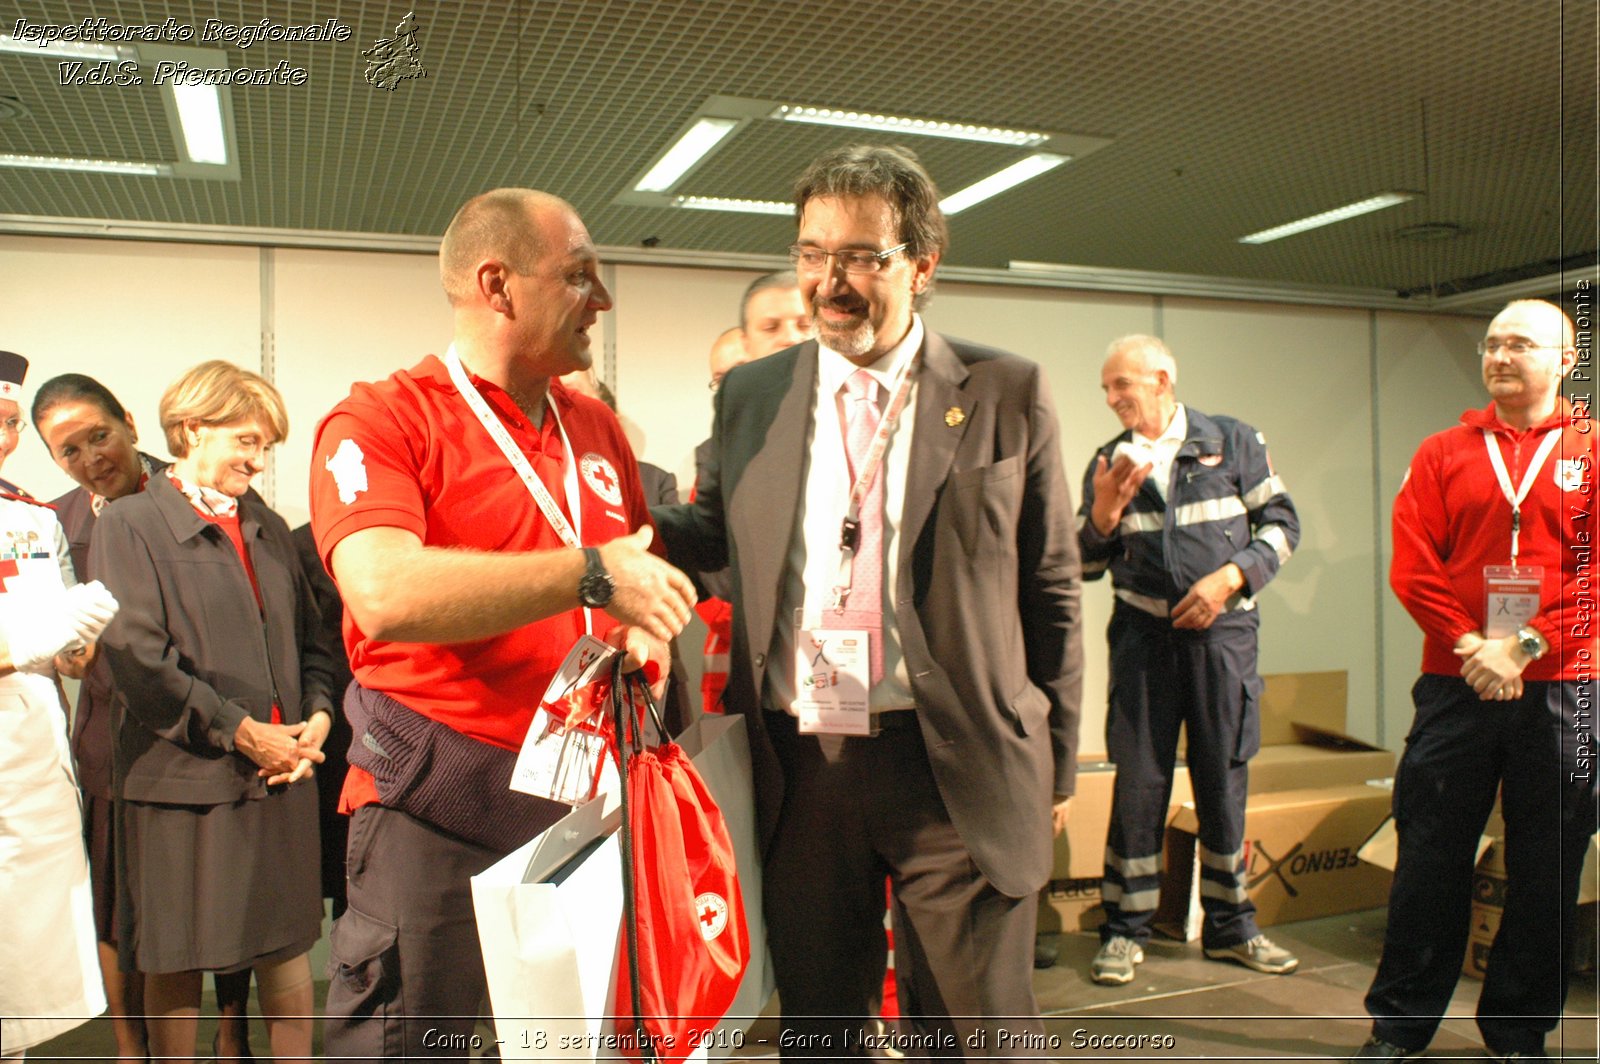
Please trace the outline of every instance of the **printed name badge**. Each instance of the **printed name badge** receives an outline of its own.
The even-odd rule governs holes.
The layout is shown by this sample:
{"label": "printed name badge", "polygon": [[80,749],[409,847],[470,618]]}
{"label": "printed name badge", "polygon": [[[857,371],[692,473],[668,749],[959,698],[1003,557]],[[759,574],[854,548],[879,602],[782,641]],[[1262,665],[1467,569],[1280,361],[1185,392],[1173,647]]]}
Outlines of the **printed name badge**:
{"label": "printed name badge", "polygon": [[869,633],[862,629],[845,629],[797,624],[795,662],[796,693],[791,706],[798,719],[798,731],[803,734],[829,734],[863,736],[871,734],[868,696],[870,668]]}
{"label": "printed name badge", "polygon": [[1486,597],[1484,635],[1491,639],[1510,636],[1533,619],[1539,611],[1539,599],[1543,578],[1543,566],[1486,566],[1484,570]]}
{"label": "printed name badge", "polygon": [[584,726],[564,730],[554,716],[541,707],[536,713],[519,754],[510,783],[511,790],[572,805],[588,801],[600,793],[615,790],[616,767],[607,753],[605,736]]}
{"label": "printed name badge", "polygon": [[585,802],[609,786],[607,772],[612,779],[617,772],[606,752],[606,739],[592,723],[596,718],[569,729],[543,706],[574,705],[588,696],[586,689],[617,653],[616,648],[588,634],[579,637],[551,680],[519,752],[510,785],[513,790],[569,804]]}

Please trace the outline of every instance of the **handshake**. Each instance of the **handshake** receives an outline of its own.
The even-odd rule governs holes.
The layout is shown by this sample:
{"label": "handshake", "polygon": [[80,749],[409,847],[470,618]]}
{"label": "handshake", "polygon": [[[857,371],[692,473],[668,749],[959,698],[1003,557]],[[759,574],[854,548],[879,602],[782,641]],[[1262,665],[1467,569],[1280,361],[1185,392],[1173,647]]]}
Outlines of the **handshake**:
{"label": "handshake", "polygon": [[4,639],[12,667],[20,672],[49,673],[54,657],[63,650],[78,648],[94,641],[116,615],[119,605],[111,593],[97,580],[32,599],[29,608],[22,611],[0,613],[0,638]]}

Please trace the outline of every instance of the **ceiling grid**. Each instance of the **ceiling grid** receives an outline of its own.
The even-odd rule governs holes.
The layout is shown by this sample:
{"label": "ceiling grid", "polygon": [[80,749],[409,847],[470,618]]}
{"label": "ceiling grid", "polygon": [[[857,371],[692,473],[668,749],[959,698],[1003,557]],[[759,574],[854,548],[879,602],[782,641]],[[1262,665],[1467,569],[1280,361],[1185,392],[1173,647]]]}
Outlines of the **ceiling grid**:
{"label": "ceiling grid", "polygon": [[[1020,260],[1394,291],[1518,275],[1595,250],[1595,0],[1417,0],[1024,0],[979,6],[962,0],[536,0],[473,7],[437,0],[353,0],[198,3],[181,0],[15,0],[13,18],[64,26],[94,15],[129,24],[173,19],[200,32],[209,17],[239,25],[312,23],[335,17],[352,30],[348,42],[190,43],[223,51],[231,68],[304,67],[304,86],[231,86],[240,168],[237,181],[0,169],[0,214],[269,229],[437,236],[466,196],[497,185],[532,184],[571,199],[599,243],[626,247],[649,239],[689,252],[778,254],[793,236],[792,219],[616,203],[712,96],[787,102],[1111,138],[1108,145],[953,218],[949,265],[995,268]],[[0,123],[0,152],[171,162],[179,158],[159,91],[152,87],[60,86],[56,57],[0,53],[0,95],[18,98],[27,113]],[[805,163],[826,147],[878,138],[863,132],[754,119],[683,180],[674,192],[783,201]],[[1020,150],[903,135],[948,194],[1022,157]],[[426,77],[403,81],[390,93],[366,83],[361,52],[386,36],[413,9]],[[1241,235],[1392,189],[1427,193],[1401,206],[1259,247],[1238,244]],[[1420,243],[1395,234],[1428,223],[1458,226],[1453,238]]]}

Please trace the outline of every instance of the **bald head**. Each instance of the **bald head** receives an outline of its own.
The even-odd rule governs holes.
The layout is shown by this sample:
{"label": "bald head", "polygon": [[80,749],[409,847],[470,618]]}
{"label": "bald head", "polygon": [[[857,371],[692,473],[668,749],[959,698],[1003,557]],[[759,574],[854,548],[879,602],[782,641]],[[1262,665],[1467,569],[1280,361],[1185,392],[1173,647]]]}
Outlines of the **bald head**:
{"label": "bald head", "polygon": [[721,332],[710,349],[709,362],[710,375],[713,388],[718,386],[723,376],[734,366],[745,362],[747,358],[743,342],[743,330],[737,326]]}
{"label": "bald head", "polygon": [[1518,428],[1529,428],[1542,422],[1558,409],[1561,379],[1572,370],[1576,360],[1574,324],[1559,306],[1542,300],[1519,300],[1510,303],[1492,319],[1481,347],[1483,380],[1501,421]]}
{"label": "bald head", "polygon": [[1134,429],[1149,438],[1157,438],[1166,429],[1176,409],[1175,386],[1177,371],[1175,360],[1166,345],[1156,337],[1134,333],[1111,342],[1102,371],[1102,386],[1108,406],[1114,411],[1125,428]]}
{"label": "bald head", "polygon": [[1524,299],[1511,301],[1496,315],[1495,323],[1503,319],[1514,320],[1527,331],[1527,337],[1539,343],[1564,348],[1574,347],[1575,333],[1573,322],[1560,306],[1543,300]]}
{"label": "bald head", "polygon": [[457,306],[469,300],[476,287],[476,268],[486,260],[498,260],[516,274],[527,275],[540,256],[546,252],[537,220],[553,211],[573,212],[569,204],[557,197],[531,189],[503,188],[484,193],[470,200],[459,209],[445,232],[440,249],[440,273],[442,285],[452,305]]}

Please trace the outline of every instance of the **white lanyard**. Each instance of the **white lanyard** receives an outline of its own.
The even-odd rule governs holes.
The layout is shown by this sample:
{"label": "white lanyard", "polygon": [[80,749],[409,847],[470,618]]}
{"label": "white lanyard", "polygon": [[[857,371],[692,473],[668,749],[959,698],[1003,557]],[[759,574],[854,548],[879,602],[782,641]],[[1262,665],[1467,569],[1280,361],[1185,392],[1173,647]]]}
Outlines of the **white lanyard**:
{"label": "white lanyard", "polygon": [[913,352],[905,361],[898,372],[892,399],[877,428],[851,488],[846,515],[841,523],[840,540],[840,559],[837,578],[833,591],[833,605],[836,610],[842,610],[853,583],[853,560],[859,541],[861,504],[880,465],[895,425],[907,402],[912,382],[911,374],[918,352]]}
{"label": "white lanyard", "polygon": [[1512,507],[1511,563],[1515,568],[1519,551],[1520,521],[1520,506],[1530,492],[1536,477],[1559,439],[1562,430],[1558,427],[1546,433],[1526,470],[1519,488],[1513,493],[1509,474],[1502,454],[1493,432],[1488,429],[1482,430],[1490,460],[1503,494]]}
{"label": "white lanyard", "polygon": [[[503,424],[471,381],[453,345],[451,345],[444,360],[453,383],[521,480],[553,529],[566,547],[576,549],[582,548],[581,531],[582,515],[576,464],[572,459],[572,449],[556,406],[547,393],[545,407],[554,419],[563,444],[563,473],[565,492],[572,519],[568,520]],[[584,607],[585,632],[593,632],[591,611]]]}

